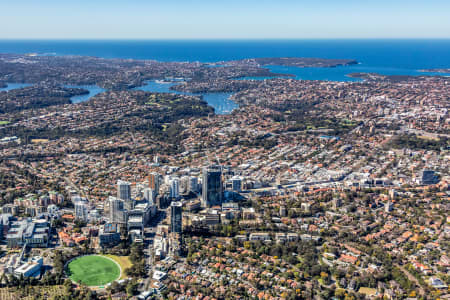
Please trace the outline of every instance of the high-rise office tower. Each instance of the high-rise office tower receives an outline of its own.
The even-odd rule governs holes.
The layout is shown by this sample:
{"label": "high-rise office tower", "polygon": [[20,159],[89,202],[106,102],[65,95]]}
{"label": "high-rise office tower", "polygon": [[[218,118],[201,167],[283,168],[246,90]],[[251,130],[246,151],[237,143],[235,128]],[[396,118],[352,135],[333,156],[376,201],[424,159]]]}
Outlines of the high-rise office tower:
{"label": "high-rise office tower", "polygon": [[196,177],[191,176],[190,178],[189,176],[189,184],[188,189],[190,192],[197,193],[198,191],[198,178]]}
{"label": "high-rise office tower", "polygon": [[151,204],[154,204],[156,201],[156,196],[154,190],[150,188],[145,188],[143,191],[143,196],[146,201]]}
{"label": "high-rise office tower", "polygon": [[124,201],[115,197],[109,197],[110,211],[110,218],[109,218],[111,223],[126,223],[126,211],[124,208]]}
{"label": "high-rise office tower", "polygon": [[150,187],[155,193],[157,195],[159,194],[160,180],[160,174],[155,172],[151,172],[148,178],[149,189]]}
{"label": "high-rise office tower", "polygon": [[87,202],[83,201],[77,201],[74,206],[75,206],[75,218],[78,220],[87,221],[88,219],[88,206]]}
{"label": "high-rise office tower", "polygon": [[180,193],[179,194],[180,181],[178,178],[174,178],[169,181],[170,195],[170,197],[175,199],[179,197]]}
{"label": "high-rise office tower", "polygon": [[125,181],[119,180],[118,179],[117,186],[117,198],[121,199],[122,200],[127,201],[131,199],[131,183]]}
{"label": "high-rise office tower", "polygon": [[233,176],[231,180],[232,184],[232,190],[236,192],[240,192],[242,188],[242,178],[238,176]]}
{"label": "high-rise office tower", "polygon": [[171,211],[171,232],[176,233],[181,233],[182,231],[182,203],[180,202],[172,202],[170,207]]}
{"label": "high-rise office tower", "polygon": [[189,193],[189,176],[182,176],[180,180],[180,185],[179,192],[184,195]]}
{"label": "high-rise office tower", "polygon": [[217,205],[221,205],[223,197],[222,174],[221,167],[217,165],[211,165],[203,169],[202,184],[202,204],[204,207],[208,207]]}
{"label": "high-rise office tower", "polygon": [[392,211],[393,209],[393,203],[389,200],[385,206],[385,212],[388,213]]}
{"label": "high-rise office tower", "polygon": [[424,185],[428,185],[435,184],[439,182],[438,176],[436,176],[435,172],[431,170],[424,170],[422,171],[421,184]]}
{"label": "high-rise office tower", "polygon": [[118,179],[117,186],[117,195],[118,199],[120,199],[124,201],[124,205],[125,209],[130,210],[134,209],[134,201],[131,197],[131,183],[125,181],[119,180]]}

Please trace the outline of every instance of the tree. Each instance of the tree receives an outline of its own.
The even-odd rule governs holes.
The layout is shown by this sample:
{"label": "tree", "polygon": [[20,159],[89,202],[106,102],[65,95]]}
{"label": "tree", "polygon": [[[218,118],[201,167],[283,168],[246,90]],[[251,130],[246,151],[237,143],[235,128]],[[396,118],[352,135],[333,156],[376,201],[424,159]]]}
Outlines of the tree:
{"label": "tree", "polygon": [[329,283],[329,277],[327,273],[323,272],[322,273],[321,271],[320,276],[323,282],[323,284],[328,285]]}
{"label": "tree", "polygon": [[126,287],[126,292],[129,297],[132,297],[137,291],[137,283],[135,279],[129,281]]}
{"label": "tree", "polygon": [[67,294],[71,294],[72,292],[72,283],[70,279],[66,279],[64,282],[64,287],[66,295]]}
{"label": "tree", "polygon": [[0,281],[1,286],[3,284],[5,284],[7,287],[9,283],[8,278],[4,272],[1,276]]}

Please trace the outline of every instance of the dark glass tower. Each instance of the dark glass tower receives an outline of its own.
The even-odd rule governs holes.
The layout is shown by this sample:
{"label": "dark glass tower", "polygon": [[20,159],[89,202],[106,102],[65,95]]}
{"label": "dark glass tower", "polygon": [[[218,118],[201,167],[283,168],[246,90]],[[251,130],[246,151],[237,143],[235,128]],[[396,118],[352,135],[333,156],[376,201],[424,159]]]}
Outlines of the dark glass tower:
{"label": "dark glass tower", "polygon": [[172,202],[170,207],[171,213],[171,224],[170,228],[172,233],[182,233],[182,203],[180,202]]}
{"label": "dark glass tower", "polygon": [[222,174],[221,167],[217,165],[213,165],[204,168],[203,171],[202,194],[202,205],[205,207],[209,207],[222,204],[223,197]]}

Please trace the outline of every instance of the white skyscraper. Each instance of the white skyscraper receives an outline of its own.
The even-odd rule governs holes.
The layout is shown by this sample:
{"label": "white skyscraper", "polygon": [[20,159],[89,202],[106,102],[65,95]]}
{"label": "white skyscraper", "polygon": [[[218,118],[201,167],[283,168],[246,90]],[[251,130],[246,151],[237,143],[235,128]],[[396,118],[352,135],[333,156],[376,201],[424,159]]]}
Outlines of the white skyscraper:
{"label": "white skyscraper", "polygon": [[115,197],[109,197],[110,211],[110,218],[109,218],[111,223],[126,223],[126,211],[124,208],[124,201]]}
{"label": "white skyscraper", "polygon": [[89,211],[87,202],[83,201],[77,201],[75,204],[75,217],[77,220],[86,221],[88,220],[88,215]]}
{"label": "white skyscraper", "polygon": [[155,197],[156,197],[155,192],[154,190],[150,188],[147,188],[143,190],[143,196],[146,201],[151,205],[156,202],[154,201],[156,200]]}
{"label": "white skyscraper", "polygon": [[170,197],[173,198],[178,198],[180,194],[179,192],[180,180],[178,178],[174,178],[169,181],[170,193]]}

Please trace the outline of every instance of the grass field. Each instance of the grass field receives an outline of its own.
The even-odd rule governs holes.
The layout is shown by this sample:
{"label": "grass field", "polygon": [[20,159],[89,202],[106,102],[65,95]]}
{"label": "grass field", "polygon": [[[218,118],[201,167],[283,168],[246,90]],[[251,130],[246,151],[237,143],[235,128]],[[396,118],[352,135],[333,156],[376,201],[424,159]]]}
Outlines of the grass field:
{"label": "grass field", "polygon": [[128,256],[119,256],[107,254],[108,255],[103,255],[110,258],[120,265],[122,271],[122,275],[120,279],[124,279],[127,277],[124,271],[132,266],[132,264]]}
{"label": "grass field", "polygon": [[77,258],[70,262],[67,267],[69,276],[74,282],[87,284],[85,285],[90,286],[102,286],[115,280],[120,278],[120,268],[118,264],[110,259],[106,257],[97,255],[90,255]]}
{"label": "grass field", "polygon": [[11,123],[8,121],[0,121],[0,125],[7,125]]}

